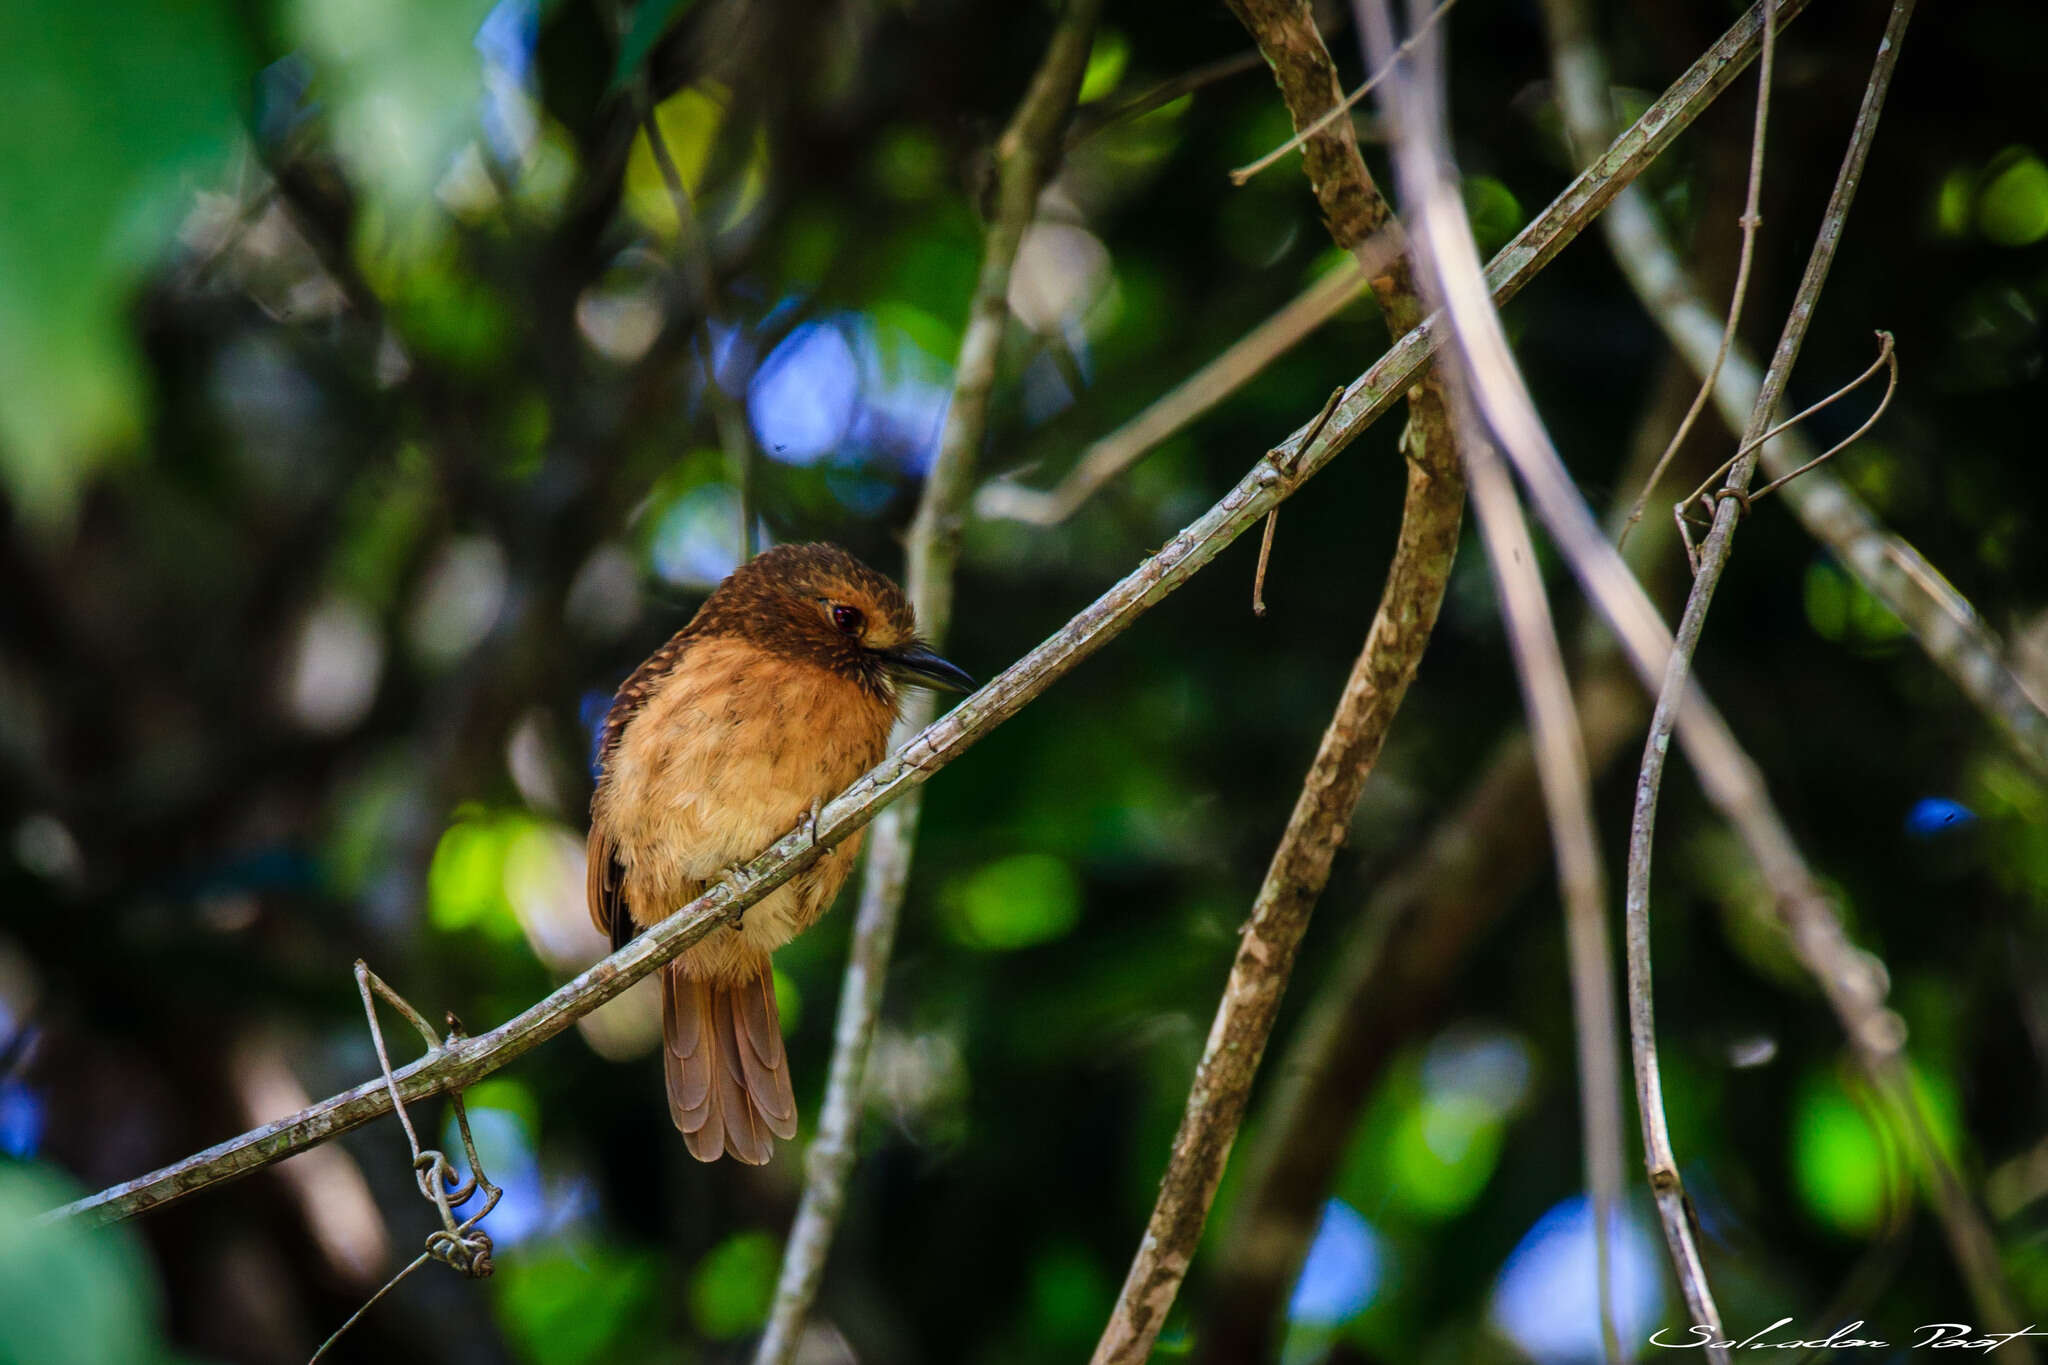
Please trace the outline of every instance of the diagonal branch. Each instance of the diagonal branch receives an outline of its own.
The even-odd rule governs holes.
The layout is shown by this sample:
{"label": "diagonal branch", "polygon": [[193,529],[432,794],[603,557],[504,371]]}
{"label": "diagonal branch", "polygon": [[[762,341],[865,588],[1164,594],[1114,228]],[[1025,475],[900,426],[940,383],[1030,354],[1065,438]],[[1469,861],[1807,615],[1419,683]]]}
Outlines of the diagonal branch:
{"label": "diagonal branch", "polygon": [[[1044,185],[1056,170],[1062,134],[1078,94],[1102,0],[1073,0],[1060,22],[1038,72],[997,147],[998,215],[986,239],[984,261],[957,362],[954,387],[936,457],[908,535],[906,587],[924,640],[941,646],[948,627],[960,529],[985,431],[1015,257]],[[921,801],[914,791],[880,816],[869,848],[835,1029],[834,1050],[819,1129],[806,1158],[806,1183],[785,1251],[768,1325],[755,1353],[755,1365],[783,1365],[795,1355],[845,1200],[846,1186],[855,1157],[867,1065],[914,850]],[[899,721],[898,736],[906,740],[931,722],[937,707],[929,692],[914,692]]]}
{"label": "diagonal branch", "polygon": [[[1312,450],[1298,449],[1308,423],[1258,462],[1224,497],[1051,637],[824,807],[817,823],[822,845],[840,840],[982,738],[1183,583],[1300,486],[1398,401],[1444,336],[1437,318],[1410,331],[1348,389]],[[470,1084],[538,1046],[666,963],[717,924],[730,920],[817,857],[805,822],[727,880],[502,1026],[397,1072],[398,1091],[408,1104]],[[1534,277],[1732,81],[1756,54],[1761,12],[1753,7],[1541,214],[1499,252],[1486,271],[1487,286],[1503,301]],[[142,1177],[108,1188],[52,1213],[103,1222],[128,1218],[255,1170],[391,1113],[391,1097],[381,1080],[362,1085]],[[1781,22],[1803,7],[1805,0],[1781,0]]]}

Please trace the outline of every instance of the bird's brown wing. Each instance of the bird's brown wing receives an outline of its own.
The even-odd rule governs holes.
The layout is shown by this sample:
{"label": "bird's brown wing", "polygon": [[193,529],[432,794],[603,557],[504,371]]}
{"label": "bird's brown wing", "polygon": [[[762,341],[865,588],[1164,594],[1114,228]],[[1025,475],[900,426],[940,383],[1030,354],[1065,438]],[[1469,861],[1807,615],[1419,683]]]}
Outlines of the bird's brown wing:
{"label": "bird's brown wing", "polygon": [[[587,902],[594,925],[609,939],[615,951],[634,935],[635,926],[622,901],[623,870],[616,859],[616,850],[596,816],[597,800],[594,792],[587,850]],[[598,750],[599,788],[601,792],[611,757],[627,725],[641,710],[658,685],[681,662],[691,637],[679,631],[644,661],[619,688],[603,722]]]}
{"label": "bird's brown wing", "polygon": [[604,722],[598,756],[600,768],[606,765],[625,728],[660,684],[680,663],[693,637],[686,628],[679,631],[640,664],[618,689]]}
{"label": "bird's brown wing", "polygon": [[608,938],[614,951],[623,946],[633,936],[634,926],[623,902],[622,890],[623,874],[613,843],[602,826],[593,819],[587,842],[587,872],[586,889],[589,911],[596,928]]}
{"label": "bird's brown wing", "polygon": [[775,1138],[791,1139],[796,1133],[796,1105],[788,1075],[770,969],[764,964],[756,975],[736,986],[691,979],[672,967],[663,974],[663,1011],[665,1067],[671,1116],[694,1158],[709,1162],[728,1154],[745,1164],[764,1164],[772,1155]]}

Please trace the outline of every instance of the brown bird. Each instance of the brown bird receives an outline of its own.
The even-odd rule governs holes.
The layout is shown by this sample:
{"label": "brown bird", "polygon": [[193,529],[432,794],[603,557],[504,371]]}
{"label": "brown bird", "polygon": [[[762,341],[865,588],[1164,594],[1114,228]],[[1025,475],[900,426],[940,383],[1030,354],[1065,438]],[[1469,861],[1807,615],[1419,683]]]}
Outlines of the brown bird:
{"label": "brown bird", "polygon": [[[811,544],[773,547],[731,573],[684,627],[634,671],[617,693],[603,727],[588,846],[588,901],[594,922],[617,946],[693,901],[722,871],[753,857],[883,758],[903,684],[957,692],[971,691],[973,680],[918,639],[912,608],[896,584],[835,545]],[[773,1139],[794,1137],[797,1113],[780,1030],[769,955],[822,916],[850,870],[862,840],[859,831],[747,911],[739,928],[719,926],[662,971],[664,1058],[670,1114],[695,1158],[761,1164],[772,1155]]]}

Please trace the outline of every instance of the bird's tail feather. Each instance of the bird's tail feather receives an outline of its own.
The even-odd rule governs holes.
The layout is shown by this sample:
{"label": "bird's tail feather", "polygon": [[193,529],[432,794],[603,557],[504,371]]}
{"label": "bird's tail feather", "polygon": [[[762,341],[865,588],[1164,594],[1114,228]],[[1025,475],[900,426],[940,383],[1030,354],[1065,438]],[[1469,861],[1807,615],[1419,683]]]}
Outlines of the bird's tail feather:
{"label": "bird's tail feather", "polygon": [[770,968],[765,962],[755,974],[736,985],[691,979],[672,965],[663,972],[664,1060],[671,1117],[694,1157],[707,1162],[728,1154],[745,1164],[764,1164],[772,1154],[775,1138],[791,1139],[796,1133],[796,1106],[787,1068]]}

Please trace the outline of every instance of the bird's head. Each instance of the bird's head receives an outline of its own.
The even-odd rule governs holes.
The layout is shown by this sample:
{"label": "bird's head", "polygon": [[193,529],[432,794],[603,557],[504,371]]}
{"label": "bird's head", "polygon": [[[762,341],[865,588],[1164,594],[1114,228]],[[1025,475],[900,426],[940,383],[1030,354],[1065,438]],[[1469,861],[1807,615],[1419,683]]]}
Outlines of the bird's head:
{"label": "bird's head", "polygon": [[913,609],[897,584],[836,545],[815,543],[772,547],[735,570],[706,601],[689,629],[696,635],[737,635],[778,656],[815,663],[879,694],[893,696],[895,685],[909,685],[962,694],[974,689],[974,679],[918,639]]}

